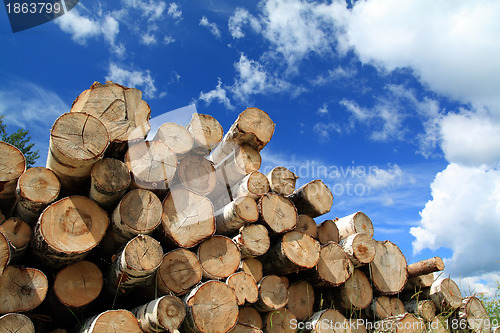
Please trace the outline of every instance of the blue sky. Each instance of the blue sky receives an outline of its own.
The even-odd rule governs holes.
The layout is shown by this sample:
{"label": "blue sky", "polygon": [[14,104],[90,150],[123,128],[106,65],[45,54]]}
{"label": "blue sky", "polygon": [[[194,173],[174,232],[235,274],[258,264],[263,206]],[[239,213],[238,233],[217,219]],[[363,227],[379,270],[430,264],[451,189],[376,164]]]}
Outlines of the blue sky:
{"label": "blue sky", "polygon": [[332,212],[316,221],[348,215],[360,209],[372,218],[377,240],[388,239],[398,244],[410,262],[438,255],[446,259],[446,272],[458,281],[464,290],[487,291],[500,277],[500,82],[500,3],[496,1],[371,0],[350,2],[289,0],[245,1],[153,1],[121,0],[102,2],[82,0],[73,10],[52,22],[15,34],[11,32],[5,11],[0,10],[0,42],[2,46],[0,69],[0,112],[11,130],[20,127],[29,129],[42,155],[39,164],[44,166],[51,124],[60,114],[69,111],[72,101],[95,81],[111,80],[141,89],[154,117],[188,106],[185,112],[197,111],[215,116],[226,130],[242,110],[252,105],[267,111],[276,124],[275,136],[262,152],[264,171],[281,164],[299,173],[299,185],[318,177],[328,184],[335,196]]}

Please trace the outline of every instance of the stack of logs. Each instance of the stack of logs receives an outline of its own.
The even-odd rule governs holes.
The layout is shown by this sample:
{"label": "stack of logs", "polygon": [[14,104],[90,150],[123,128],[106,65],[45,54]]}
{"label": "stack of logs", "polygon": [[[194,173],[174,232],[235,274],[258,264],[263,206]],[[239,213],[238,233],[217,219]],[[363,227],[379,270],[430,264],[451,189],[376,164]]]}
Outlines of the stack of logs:
{"label": "stack of logs", "polygon": [[209,115],[195,114],[187,126],[164,123],[151,140],[145,140],[149,131],[150,108],[138,90],[108,82],[94,84],[76,99],[69,113],[60,116],[52,127],[46,167],[25,168],[24,155],[13,146],[0,141],[0,260],[0,332],[48,332],[283,332],[308,331],[315,332],[416,331],[433,330],[446,333],[454,328],[453,323],[486,333],[487,314],[477,297],[462,298],[459,287],[449,278],[435,280],[432,273],[445,268],[439,257],[409,265],[399,248],[390,241],[374,241],[372,221],[362,212],[317,224],[314,219],[330,211],[333,201],[332,193],[320,179],[296,189],[296,175],[280,165],[265,175],[258,171],[261,165],[261,151],[271,139],[275,125],[265,111],[255,108],[245,109],[225,134],[219,122]]}

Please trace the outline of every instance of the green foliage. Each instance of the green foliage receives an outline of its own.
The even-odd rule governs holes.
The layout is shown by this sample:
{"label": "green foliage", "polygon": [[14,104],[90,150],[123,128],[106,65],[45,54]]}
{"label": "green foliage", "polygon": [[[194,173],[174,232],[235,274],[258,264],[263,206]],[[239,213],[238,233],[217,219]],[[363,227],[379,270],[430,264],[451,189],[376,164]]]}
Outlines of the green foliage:
{"label": "green foliage", "polygon": [[3,124],[3,120],[4,116],[2,115],[0,118],[0,140],[8,143],[13,145],[19,149],[24,155],[26,159],[27,168],[33,166],[39,157],[39,151],[34,149],[34,143],[30,143],[31,139],[31,136],[28,136],[29,132],[28,130],[19,129],[15,132],[11,134],[7,133],[6,125]]}
{"label": "green foliage", "polygon": [[499,323],[500,321],[500,281],[496,281],[497,286],[496,290],[493,296],[488,298],[483,295],[479,295],[478,298],[483,302],[484,306],[490,317],[491,322],[494,323]]}

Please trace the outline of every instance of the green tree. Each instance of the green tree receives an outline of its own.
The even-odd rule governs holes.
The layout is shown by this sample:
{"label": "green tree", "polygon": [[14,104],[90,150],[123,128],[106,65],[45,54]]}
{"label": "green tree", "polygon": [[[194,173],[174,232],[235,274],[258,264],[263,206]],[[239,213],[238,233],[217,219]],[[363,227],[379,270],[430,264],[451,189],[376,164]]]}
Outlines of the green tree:
{"label": "green tree", "polygon": [[30,143],[31,139],[31,136],[28,136],[29,132],[28,130],[19,129],[15,132],[11,134],[7,133],[6,125],[3,122],[4,114],[0,118],[0,140],[8,143],[13,145],[19,149],[24,154],[26,159],[26,163],[28,168],[34,165],[36,161],[39,157],[39,151],[34,149],[34,143]]}

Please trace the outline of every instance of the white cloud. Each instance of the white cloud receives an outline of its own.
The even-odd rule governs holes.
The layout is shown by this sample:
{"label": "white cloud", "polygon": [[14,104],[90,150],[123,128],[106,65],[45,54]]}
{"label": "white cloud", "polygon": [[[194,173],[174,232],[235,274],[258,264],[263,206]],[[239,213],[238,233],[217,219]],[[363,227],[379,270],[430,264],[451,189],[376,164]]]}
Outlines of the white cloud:
{"label": "white cloud", "polygon": [[317,113],[323,116],[328,114],[329,113],[328,108],[326,103],[324,104],[318,109]]}
{"label": "white cloud", "polygon": [[313,129],[314,133],[319,136],[321,142],[325,142],[329,140],[332,132],[341,133],[341,128],[338,124],[334,122],[327,123],[321,122],[317,122],[319,123],[316,123]]}
{"label": "white cloud", "polygon": [[166,7],[166,3],[163,1],[156,1],[148,0],[150,1],[140,0],[122,0],[122,2],[126,7],[133,8],[140,11],[145,18],[150,22],[160,19],[165,11]]}
{"label": "white cloud", "polygon": [[227,96],[226,91],[222,86],[222,82],[219,77],[218,82],[218,83],[215,89],[205,93],[206,92],[201,92],[199,98],[199,100],[201,100],[205,101],[208,106],[212,101],[214,101],[215,100],[222,104],[228,109],[234,109],[234,107],[231,103],[230,99]]}
{"label": "white cloud", "polygon": [[167,13],[175,19],[178,20],[182,19],[182,9],[181,11],[177,3],[173,2],[169,5]]}
{"label": "white cloud", "polygon": [[248,10],[241,8],[237,8],[234,14],[230,18],[228,22],[228,27],[232,37],[236,39],[245,37],[245,35],[242,29],[242,26],[249,23],[253,31],[260,32],[262,29],[261,24],[257,18],[248,12]]}
{"label": "white cloud", "polygon": [[349,79],[353,77],[357,74],[357,70],[353,68],[346,68],[338,66],[333,69],[328,70],[326,74],[322,74],[320,75],[312,81],[312,85],[319,86],[324,85],[333,81]]}
{"label": "white cloud", "polygon": [[400,186],[403,183],[408,181],[413,183],[412,177],[405,174],[401,168],[396,164],[392,165],[389,165],[387,170],[377,168],[373,168],[370,173],[366,178],[366,185],[371,189],[377,189]]}
{"label": "white cloud", "polygon": [[164,41],[165,44],[167,45],[175,42],[175,38],[174,38],[170,36],[165,36]]}
{"label": "white cloud", "polygon": [[208,18],[205,16],[203,16],[199,24],[201,26],[207,27],[210,32],[218,39],[222,38],[221,37],[221,35],[220,31],[215,23],[211,22],[209,22]]}
{"label": "white cloud", "polygon": [[150,34],[146,33],[147,34],[142,35],[140,40],[142,44],[150,46],[156,44],[157,42],[156,36],[154,34]]}
{"label": "white cloud", "polygon": [[120,67],[114,63],[110,63],[108,73],[105,80],[111,80],[117,83],[130,87],[135,87],[143,91],[146,97],[152,98],[156,97],[157,88],[156,88],[154,80],[151,76],[149,70],[142,71],[136,70],[130,70]]}
{"label": "white cloud", "polygon": [[500,272],[500,267],[498,253],[498,240],[500,236],[500,170],[483,167],[469,167],[452,163],[442,172],[438,173],[431,186],[432,198],[421,212],[421,219],[420,226],[412,228],[410,232],[416,238],[413,244],[414,252],[417,253],[426,248],[434,250],[440,247],[446,247],[453,250],[453,256],[446,260],[446,272],[452,275],[465,277],[478,276],[488,272]]}

